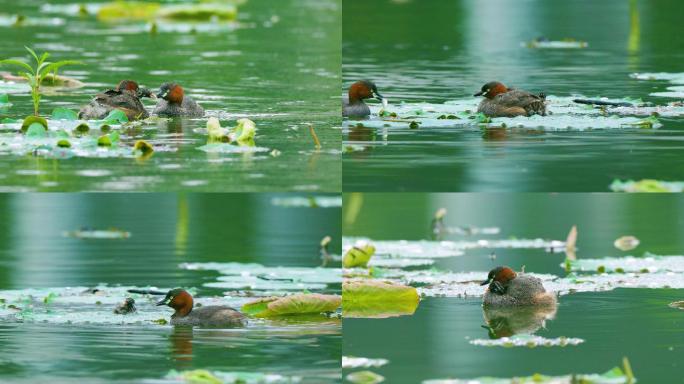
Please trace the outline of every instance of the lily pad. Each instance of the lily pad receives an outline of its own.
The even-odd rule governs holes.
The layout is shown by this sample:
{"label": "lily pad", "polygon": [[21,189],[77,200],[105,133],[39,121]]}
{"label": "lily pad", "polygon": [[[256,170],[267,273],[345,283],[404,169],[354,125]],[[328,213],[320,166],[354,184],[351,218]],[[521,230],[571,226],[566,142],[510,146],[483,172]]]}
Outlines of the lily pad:
{"label": "lily pad", "polygon": [[31,123],[25,133],[25,134],[27,138],[42,138],[47,137],[47,129],[41,124],[37,122]]}
{"label": "lily pad", "polygon": [[661,256],[648,254],[643,257],[628,256],[615,258],[587,259],[568,260],[561,266],[570,271],[581,272],[592,272],[609,273],[616,272],[620,273],[631,272],[647,273],[668,272],[684,272],[684,256]]}
{"label": "lily pad", "polygon": [[78,116],[76,112],[72,110],[67,108],[59,107],[60,108],[55,108],[52,112],[51,118],[55,120],[78,120]]}
{"label": "lily pad", "polygon": [[281,297],[275,297],[263,298],[246,304],[241,307],[243,312],[256,317],[266,317],[287,316],[305,314],[316,314],[336,311],[340,305],[342,300],[340,296],[310,293],[308,294],[298,294]]}
{"label": "lily pad", "polygon": [[41,125],[47,130],[48,128],[48,124],[46,119],[38,116],[31,115],[31,116],[26,117],[22,123],[21,130],[22,132],[26,132],[31,125],[35,123],[37,123]]}
{"label": "lily pad", "polygon": [[619,366],[614,368],[602,374],[570,374],[563,376],[548,376],[537,373],[527,377],[502,378],[488,377],[484,377],[472,379],[438,379],[424,380],[421,384],[509,384],[532,383],[561,384],[573,384],[577,383],[592,384],[630,384],[637,381],[629,374],[625,372]]}
{"label": "lily pad", "polygon": [[420,300],[416,288],[392,282],[379,280],[345,279],[342,286],[343,308],[343,316],[351,318],[383,318],[413,314],[417,308]]}
{"label": "lily pad", "polygon": [[299,376],[288,377],[276,374],[253,372],[233,372],[211,371],[200,369],[195,370],[181,371],[172,370],[167,374],[165,378],[175,381],[180,381],[190,384],[278,384],[295,383],[301,381]]}
{"label": "lily pad", "polygon": [[371,371],[360,371],[351,373],[346,376],[346,381],[357,384],[376,384],[380,383],[384,381],[384,377],[378,374]]}
{"label": "lily pad", "polygon": [[125,113],[122,110],[118,109],[114,109],[105,117],[104,121],[109,124],[120,124],[127,123],[129,120]]}
{"label": "lily pad", "polygon": [[564,347],[569,345],[574,346],[578,345],[584,342],[584,340],[579,338],[558,337],[556,338],[547,338],[539,336],[526,334],[521,334],[508,337],[504,337],[496,339],[478,339],[470,340],[470,344],[474,345],[492,347],[492,346],[509,347],[526,347],[530,348],[539,347],[550,347],[557,346]]}

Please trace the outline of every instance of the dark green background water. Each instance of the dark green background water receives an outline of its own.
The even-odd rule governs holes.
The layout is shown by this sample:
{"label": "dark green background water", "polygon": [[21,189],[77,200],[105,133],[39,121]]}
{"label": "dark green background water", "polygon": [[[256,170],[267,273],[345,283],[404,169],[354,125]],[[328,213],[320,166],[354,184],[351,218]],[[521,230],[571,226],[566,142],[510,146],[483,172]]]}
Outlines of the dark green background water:
{"label": "dark green background water", "polygon": [[[664,91],[669,82],[631,80],[628,75],[635,72],[680,72],[684,49],[679,19],[684,12],[684,3],[677,0],[636,1],[618,0],[532,1],[498,0],[485,2],[473,0],[442,1],[343,0],[343,88],[361,78],[373,79],[390,103],[409,102],[442,103],[447,100],[472,96],[486,81],[497,80],[521,88],[553,95],[583,94],[587,96],[630,97],[661,103],[674,100],[647,96],[650,92]],[[606,191],[614,178],[681,180],[684,161],[679,154],[683,149],[684,127],[680,120],[662,118],[663,128],[656,130],[599,130],[591,132],[552,132],[537,134],[509,134],[504,140],[488,140],[479,131],[450,128],[389,131],[388,146],[378,142],[366,151],[344,155],[344,186],[347,191]],[[589,42],[589,48],[578,50],[538,50],[523,48],[519,44],[540,36],[558,40],[568,37]],[[360,140],[345,133],[345,143]],[[631,22],[633,16],[638,17],[638,24]]]}
{"label": "dark green background water", "polygon": [[[176,121],[143,134],[151,143],[175,148],[176,152],[157,153],[147,162],[139,163],[131,159],[72,159],[59,161],[34,158],[3,157],[0,167],[0,190],[82,191],[97,190],[175,191],[188,190],[213,191],[274,191],[317,190],[335,192],[341,189],[339,90],[340,78],[341,0],[250,0],[239,7],[237,28],[231,31],[184,33],[162,32],[161,24],[157,35],[148,34],[146,23],[103,23],[91,15],[86,17],[41,11],[44,1],[36,0],[20,1],[0,0],[0,13],[21,14],[29,17],[54,17],[62,19],[64,25],[37,27],[0,27],[3,42],[0,57],[28,57],[24,45],[51,52],[54,60],[72,59],[86,62],[83,66],[65,68],[63,74],[75,77],[86,83],[87,87],[44,97],[41,105],[42,113],[49,114],[55,106],[65,106],[76,110],[98,92],[112,87],[122,79],[131,78],[150,88],[158,88],[162,82],[176,81],[212,115],[219,116],[223,126],[234,126],[237,118],[248,117],[256,123],[258,130],[256,140],[258,146],[279,150],[283,155],[274,158],[265,153],[252,154],[210,155],[196,149],[206,143],[206,136],[192,131],[206,126],[206,119]],[[24,116],[32,111],[30,96],[12,96],[11,116]],[[86,169],[102,169],[111,171],[110,175],[95,177],[78,176],[77,171]],[[313,124],[324,148],[315,152],[307,123]],[[40,170],[44,175],[36,176],[17,174],[21,170]],[[51,5],[79,3],[66,0],[54,0]],[[193,185],[184,185],[183,181],[199,181]],[[16,70],[2,66],[0,71]]]}
{"label": "dark green background water", "polygon": [[[318,244],[323,235],[332,235],[331,250],[339,254],[340,208],[287,208],[273,206],[270,199],[284,195],[202,194],[138,194],[134,195],[52,194],[0,195],[0,289],[14,289],[97,285],[98,283],[162,287],[181,286],[198,288],[198,296],[221,295],[224,290],[203,288],[202,283],[215,280],[218,274],[212,271],[190,271],[177,268],[180,262],[252,262],[270,266],[298,266],[313,267],[319,265]],[[339,381],[341,341],[341,328],[338,321],[323,323],[271,323],[251,326],[244,330],[175,330],[169,326],[65,325],[0,323],[0,381],[37,382],[43,380],[54,382],[98,381],[137,382],[144,378],[162,378],[169,370],[204,369],[227,371],[249,371],[304,376],[310,383]],[[116,227],[132,232],[126,240],[86,240],[64,237],[61,233],[83,227],[103,228]]]}
{"label": "dark green background water", "polygon": [[[389,382],[419,382],[426,379],[452,377],[462,378],[527,376],[537,372],[554,375],[602,372],[621,364],[621,356],[627,356],[640,383],[681,382],[684,312],[667,307],[669,302],[684,299],[684,290],[660,289],[618,289],[613,291],[585,293],[561,296],[557,316],[536,334],[547,337],[577,337],[587,340],[583,344],[561,348],[490,348],[470,345],[467,338],[488,338],[481,306],[481,299],[423,298],[415,315],[388,319],[344,319],[343,355],[388,359],[390,364],[374,370],[386,377]],[[651,253],[667,255],[681,255],[684,248],[684,199],[673,196],[587,194],[370,194],[344,195],[343,230],[345,236],[367,236],[377,240],[428,239],[431,216],[440,206],[448,209],[445,221],[448,225],[496,226],[501,228],[501,235],[466,238],[541,238],[564,240],[572,224],[578,225],[578,258],[593,258]],[[526,271],[564,275],[560,266],[566,255],[548,253],[543,250],[496,250],[496,260],[490,260],[491,250],[468,250],[464,256],[438,260],[434,267],[456,271],[486,271],[497,265],[524,266]],[[639,247],[628,253],[613,248],[613,240],[624,235],[634,235],[642,241]],[[352,198],[362,205],[359,214],[353,215],[349,208]],[[463,236],[452,236],[448,239],[463,239]]]}

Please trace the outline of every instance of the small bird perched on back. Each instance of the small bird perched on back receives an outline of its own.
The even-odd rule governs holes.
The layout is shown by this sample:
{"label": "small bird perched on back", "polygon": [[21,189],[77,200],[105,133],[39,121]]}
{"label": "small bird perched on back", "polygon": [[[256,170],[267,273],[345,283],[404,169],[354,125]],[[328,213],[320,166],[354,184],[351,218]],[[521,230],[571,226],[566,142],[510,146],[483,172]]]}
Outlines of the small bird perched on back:
{"label": "small bird perched on back", "polygon": [[482,113],[490,117],[505,117],[530,116],[537,114],[542,116],[546,116],[545,94],[541,93],[536,95],[525,91],[506,87],[505,85],[497,81],[493,81],[483,85],[480,91],[473,96],[483,96],[485,97],[478,106],[478,112]]}

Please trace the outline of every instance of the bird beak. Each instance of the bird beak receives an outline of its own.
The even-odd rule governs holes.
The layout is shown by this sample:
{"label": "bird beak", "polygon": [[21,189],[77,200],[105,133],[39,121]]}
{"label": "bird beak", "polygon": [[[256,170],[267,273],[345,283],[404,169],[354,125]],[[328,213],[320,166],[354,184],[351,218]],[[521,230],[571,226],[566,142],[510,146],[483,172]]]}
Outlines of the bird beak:
{"label": "bird beak", "polygon": [[473,96],[478,97],[476,96],[481,96],[485,93],[482,91],[479,92],[474,94]]}
{"label": "bird beak", "polygon": [[161,91],[155,96],[158,98],[163,98],[167,96],[168,92],[169,91]]}
{"label": "bird beak", "polygon": [[380,101],[381,101],[385,98],[382,95],[377,92],[374,92],[374,98]]}
{"label": "bird beak", "polygon": [[488,279],[484,281],[479,285],[482,286],[486,285],[490,283],[491,283],[492,280],[490,279]]}
{"label": "bird beak", "polygon": [[167,298],[165,298],[160,301],[156,303],[156,306],[160,306],[168,304],[167,303]]}

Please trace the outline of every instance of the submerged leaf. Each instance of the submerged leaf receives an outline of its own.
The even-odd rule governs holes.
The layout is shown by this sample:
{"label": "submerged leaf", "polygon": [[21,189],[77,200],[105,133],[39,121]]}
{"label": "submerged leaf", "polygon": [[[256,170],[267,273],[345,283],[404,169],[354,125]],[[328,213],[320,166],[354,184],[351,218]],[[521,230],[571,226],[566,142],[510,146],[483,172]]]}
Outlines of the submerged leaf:
{"label": "submerged leaf", "polygon": [[684,310],[684,301],[677,301],[669,304],[669,307],[674,308],[680,309]]}

